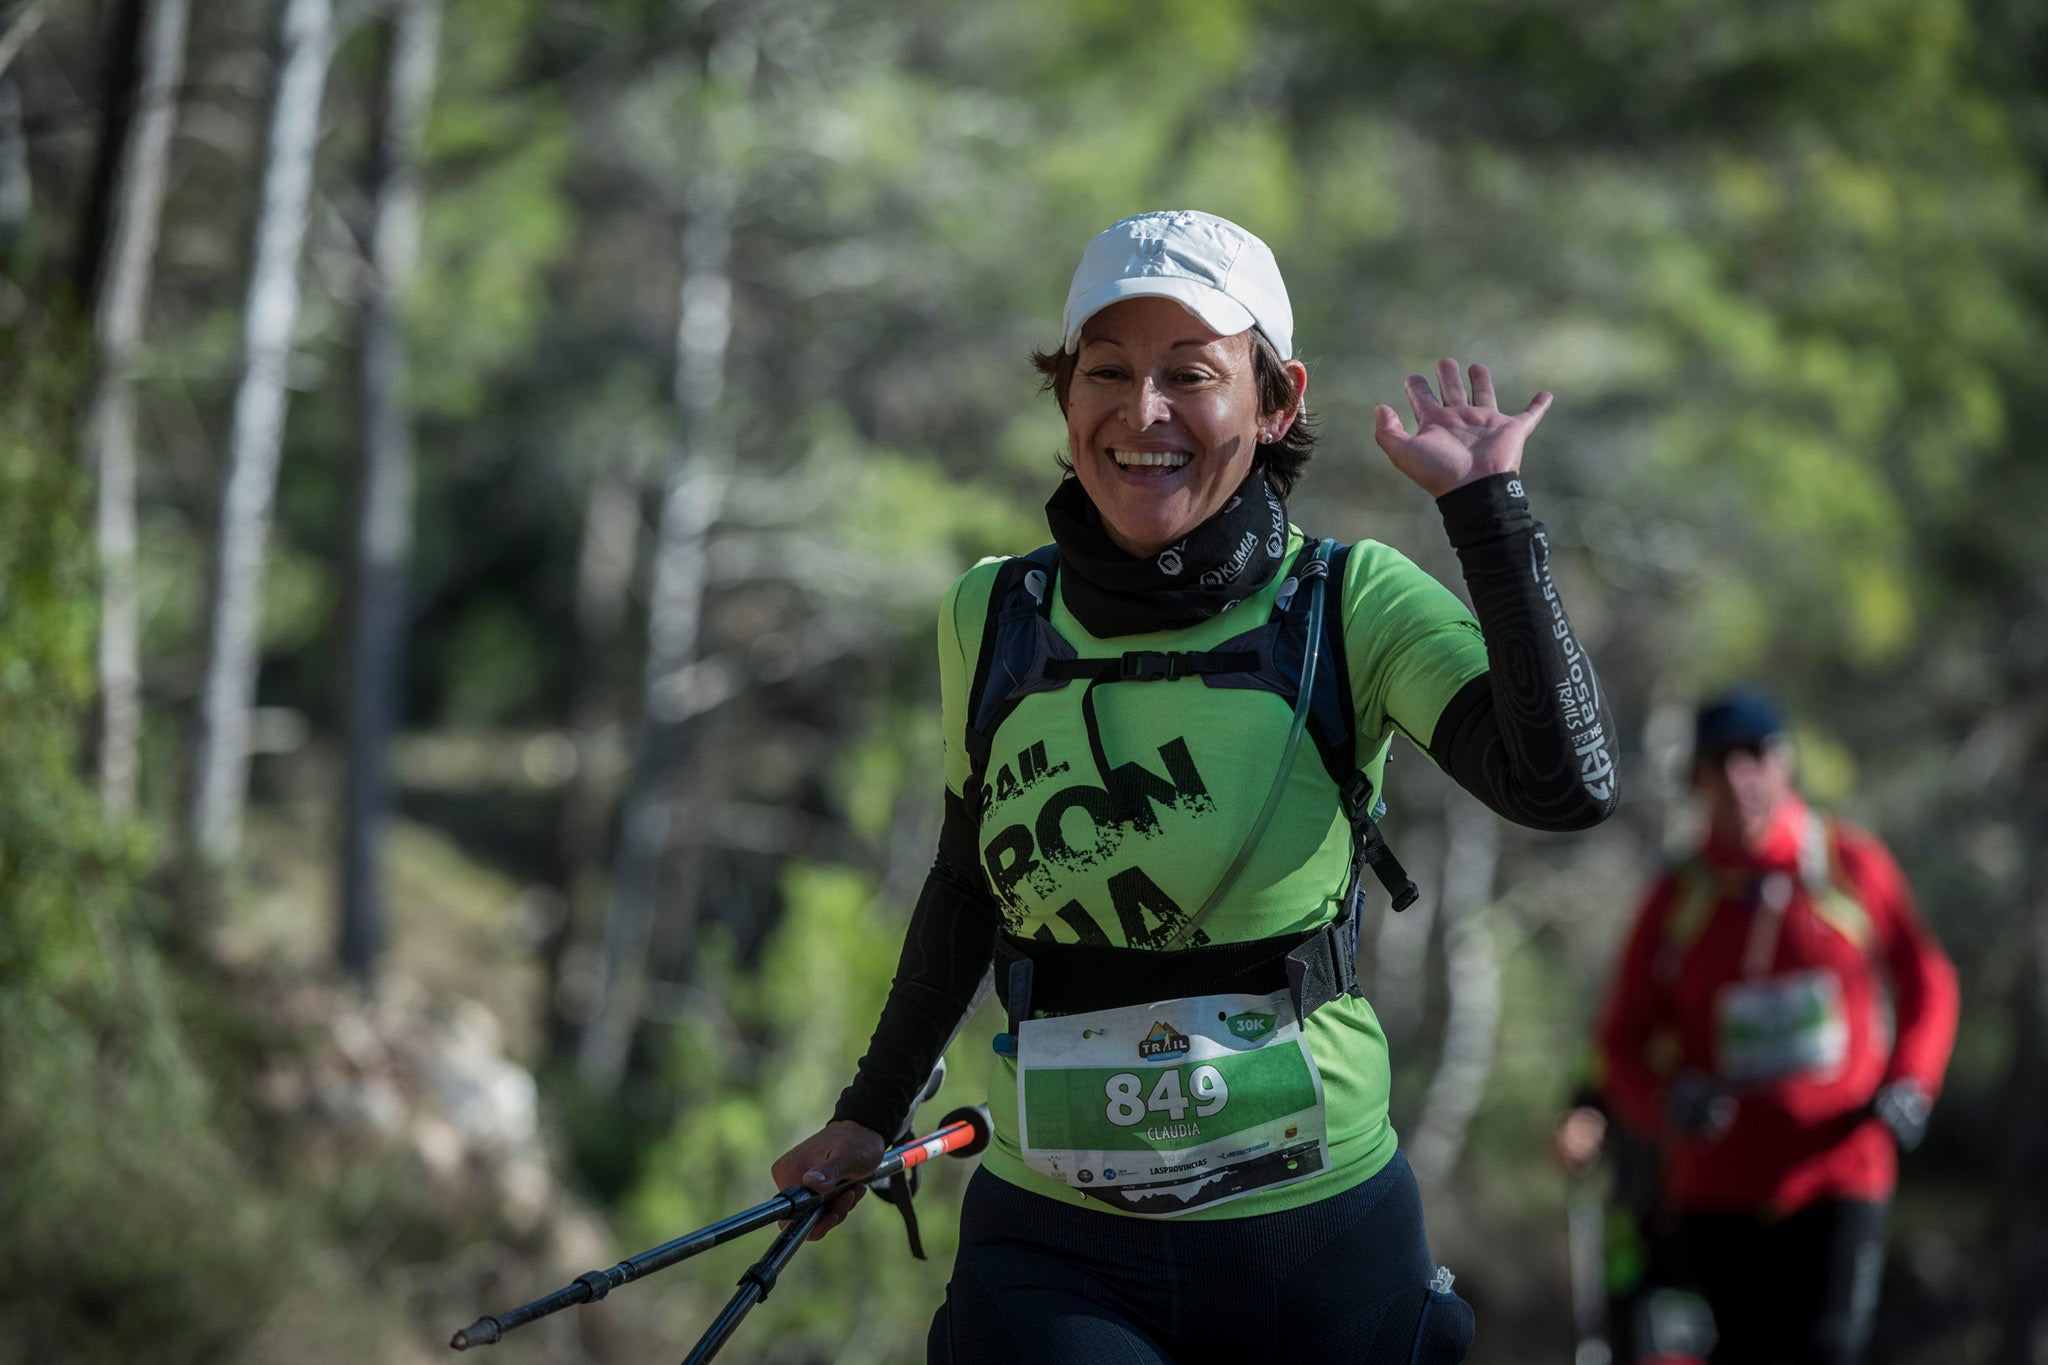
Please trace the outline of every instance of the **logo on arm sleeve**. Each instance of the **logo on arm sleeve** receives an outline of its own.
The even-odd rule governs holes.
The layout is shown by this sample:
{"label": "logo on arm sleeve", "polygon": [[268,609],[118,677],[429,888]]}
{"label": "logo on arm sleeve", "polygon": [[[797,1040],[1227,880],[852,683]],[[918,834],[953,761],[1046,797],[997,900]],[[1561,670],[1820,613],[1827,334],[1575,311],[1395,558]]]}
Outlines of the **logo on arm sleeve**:
{"label": "logo on arm sleeve", "polygon": [[1602,802],[1612,799],[1614,769],[1608,739],[1598,719],[1598,683],[1567,619],[1549,569],[1549,544],[1547,534],[1538,530],[1531,538],[1531,573],[1551,611],[1551,632],[1567,662],[1566,677],[1556,685],[1557,700],[1579,763],[1580,779],[1588,793]]}

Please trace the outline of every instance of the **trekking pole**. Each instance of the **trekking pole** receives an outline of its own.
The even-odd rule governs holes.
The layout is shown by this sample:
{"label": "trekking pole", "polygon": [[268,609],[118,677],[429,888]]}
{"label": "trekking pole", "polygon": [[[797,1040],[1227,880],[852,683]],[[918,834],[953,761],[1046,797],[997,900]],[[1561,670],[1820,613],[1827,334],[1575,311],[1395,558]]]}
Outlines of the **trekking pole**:
{"label": "trekking pole", "polygon": [[1605,1274],[1604,1197],[1596,1181],[1581,1175],[1573,1180],[1567,1192],[1567,1231],[1572,1315],[1575,1341],[1574,1365],[1609,1365],[1613,1351],[1607,1335]]}
{"label": "trekking pole", "polygon": [[971,1156],[986,1148],[992,1126],[985,1105],[952,1110],[934,1132],[889,1149],[872,1172],[819,1193],[795,1184],[764,1203],[629,1258],[606,1270],[586,1272],[559,1290],[501,1314],[485,1316],[453,1335],[450,1345],[457,1350],[495,1343],[507,1332],[569,1307],[600,1300],[614,1289],[784,1218],[791,1220],[766,1258],[742,1279],[742,1291],[727,1308],[726,1335],[761,1297],[832,1201],[850,1189],[888,1179],[940,1155]]}
{"label": "trekking pole", "polygon": [[[782,1269],[801,1247],[827,1207],[823,1202],[810,1212],[786,1224],[767,1252],[740,1277],[739,1288],[685,1360],[682,1365],[704,1365],[720,1350],[753,1306],[767,1297]],[[889,1200],[894,1189],[900,1196],[899,1208],[906,1221],[911,1251],[919,1259],[924,1259],[910,1199],[915,1190],[915,1166],[887,1178],[889,1185],[877,1184],[878,1195]],[[942,1056],[910,1112],[935,1097],[944,1083],[947,1068]],[[901,1136],[907,1139],[914,1131],[907,1117]]]}
{"label": "trekking pole", "polygon": [[1608,1168],[1616,1164],[1619,1142],[1610,1140],[1609,1123],[1602,1108],[1581,1099],[1559,1120],[1554,1139],[1556,1153],[1566,1173],[1566,1231],[1568,1283],[1574,1346],[1573,1365],[1609,1365],[1613,1354],[1608,1317],[1606,1224]]}
{"label": "trekking pole", "polygon": [[685,1360],[682,1365],[702,1365],[710,1360],[729,1338],[753,1306],[768,1296],[781,1270],[801,1247],[824,1211],[824,1205],[820,1204],[802,1217],[792,1220],[779,1234],[764,1257],[748,1268],[739,1281],[739,1288]]}

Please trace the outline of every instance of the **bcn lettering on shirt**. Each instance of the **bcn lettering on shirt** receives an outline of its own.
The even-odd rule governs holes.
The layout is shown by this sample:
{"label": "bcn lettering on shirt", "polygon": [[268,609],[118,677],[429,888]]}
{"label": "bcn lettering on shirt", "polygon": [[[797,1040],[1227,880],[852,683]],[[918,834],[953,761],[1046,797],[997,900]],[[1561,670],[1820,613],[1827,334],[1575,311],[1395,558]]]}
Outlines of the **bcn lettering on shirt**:
{"label": "bcn lettering on shirt", "polygon": [[[1025,893],[1049,901],[1072,870],[1097,865],[1116,853],[1126,837],[1149,838],[1159,832],[1161,808],[1200,818],[1217,807],[1182,735],[1157,747],[1160,772],[1132,760],[1116,766],[1113,776],[1131,805],[1124,810],[1102,785],[1074,781],[1047,796],[1031,823],[1016,822],[999,827],[984,846],[984,860],[991,888],[1012,928],[1022,923],[1027,913]],[[1185,909],[1141,867],[1132,864],[1108,876],[1109,909],[1126,946],[1144,946],[1170,936],[1187,918]],[[1006,761],[985,788],[985,816],[1009,796],[1021,796],[1042,782],[1073,771],[1069,762],[1048,763],[1045,740],[1020,749],[1013,766]],[[1071,896],[1052,913],[1083,943],[1112,943],[1099,905],[1091,908]],[[1083,840],[1070,837],[1075,813],[1084,816],[1092,837]],[[1197,929],[1190,942],[1206,944],[1209,936]]]}

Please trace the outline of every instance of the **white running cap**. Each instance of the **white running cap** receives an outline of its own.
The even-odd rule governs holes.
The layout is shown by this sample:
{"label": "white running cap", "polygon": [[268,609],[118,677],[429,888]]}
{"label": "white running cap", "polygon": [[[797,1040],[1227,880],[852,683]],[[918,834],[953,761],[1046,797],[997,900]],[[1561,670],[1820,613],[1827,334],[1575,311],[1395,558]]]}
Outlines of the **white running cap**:
{"label": "white running cap", "polygon": [[1071,283],[1063,315],[1064,350],[1075,352],[1085,322],[1102,308],[1128,297],[1155,296],[1175,300],[1219,335],[1234,335],[1256,325],[1284,360],[1292,357],[1292,311],[1273,252],[1258,237],[1224,218],[1192,210],[1155,211],[1124,219],[1099,234],[1088,244]]}

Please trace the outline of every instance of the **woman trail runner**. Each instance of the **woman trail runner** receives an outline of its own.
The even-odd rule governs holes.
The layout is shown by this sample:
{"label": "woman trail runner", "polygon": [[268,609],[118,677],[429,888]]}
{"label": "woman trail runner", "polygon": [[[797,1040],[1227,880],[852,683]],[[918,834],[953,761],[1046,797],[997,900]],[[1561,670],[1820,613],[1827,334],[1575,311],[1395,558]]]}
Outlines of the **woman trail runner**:
{"label": "woman trail runner", "polygon": [[[1046,506],[1054,543],[1033,554],[977,564],[947,594],[939,629],[947,788],[944,828],[878,1028],[830,1123],[773,1164],[776,1183],[821,1189],[869,1170],[992,971],[1010,1023],[996,1041],[990,1095],[996,1133],[963,1203],[961,1247],[927,1347],[932,1362],[1294,1360],[1458,1361],[1470,1345],[1472,1315],[1428,1252],[1417,1187],[1388,1121],[1389,1052],[1353,970],[1362,876],[1413,897],[1378,828],[1382,767],[1397,730],[1494,811],[1535,829],[1579,830],[1611,814],[1617,798],[1612,725],[1592,665],[1570,629],[1519,474],[1523,447],[1552,400],[1502,413],[1487,368],[1448,359],[1405,385],[1417,430],[1382,405],[1375,436],[1396,467],[1436,499],[1477,613],[1387,545],[1317,541],[1290,524],[1285,504],[1314,447],[1287,292],[1271,250],[1236,223],[1189,210],[1123,219],[1089,242],[1069,290],[1060,346],[1034,358],[1067,421],[1069,471]],[[855,1190],[819,1223],[820,1236],[852,1209]]]}

